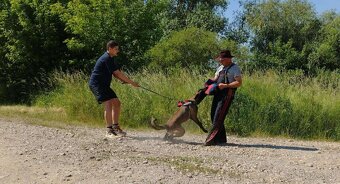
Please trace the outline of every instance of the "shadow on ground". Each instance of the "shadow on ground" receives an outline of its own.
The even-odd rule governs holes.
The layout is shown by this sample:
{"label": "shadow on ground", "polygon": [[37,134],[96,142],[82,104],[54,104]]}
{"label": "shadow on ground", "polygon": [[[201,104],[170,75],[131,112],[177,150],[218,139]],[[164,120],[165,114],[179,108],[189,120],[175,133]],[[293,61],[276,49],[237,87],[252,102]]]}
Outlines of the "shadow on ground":
{"label": "shadow on ground", "polygon": [[242,148],[259,148],[276,149],[294,150],[299,151],[318,151],[318,149],[316,148],[307,147],[291,146],[274,145],[268,144],[242,144],[229,143],[224,145],[225,146],[234,146]]}
{"label": "shadow on ground", "polygon": [[[318,151],[319,149],[311,147],[290,146],[281,145],[263,144],[242,144],[230,143],[226,143],[228,144],[224,144],[214,145],[215,146],[226,147],[230,147],[249,148],[256,148],[275,149],[293,150],[298,151]],[[173,144],[180,144],[199,145],[203,145],[203,142],[197,142],[187,141],[179,139],[174,139],[170,142],[171,141],[166,141]],[[139,140],[139,141],[152,140],[165,141],[160,137],[145,137],[135,136],[131,136],[132,139]]]}

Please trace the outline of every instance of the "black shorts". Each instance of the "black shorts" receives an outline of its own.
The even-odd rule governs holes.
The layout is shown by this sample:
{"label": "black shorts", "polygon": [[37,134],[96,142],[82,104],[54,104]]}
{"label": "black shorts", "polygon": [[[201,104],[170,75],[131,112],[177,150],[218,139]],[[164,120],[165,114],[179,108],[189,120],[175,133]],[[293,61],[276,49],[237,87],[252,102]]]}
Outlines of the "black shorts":
{"label": "black shorts", "polygon": [[90,85],[89,87],[94,95],[99,104],[100,104],[106,101],[114,98],[118,98],[115,92],[109,87],[94,86]]}

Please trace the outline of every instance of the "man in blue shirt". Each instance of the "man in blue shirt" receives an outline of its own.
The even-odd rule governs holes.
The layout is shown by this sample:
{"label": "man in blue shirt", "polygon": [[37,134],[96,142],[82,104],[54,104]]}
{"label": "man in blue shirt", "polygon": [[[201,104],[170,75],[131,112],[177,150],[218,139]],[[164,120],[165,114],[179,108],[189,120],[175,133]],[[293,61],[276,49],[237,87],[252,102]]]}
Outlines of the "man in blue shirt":
{"label": "man in blue shirt", "polygon": [[99,104],[103,103],[105,108],[104,115],[106,123],[107,129],[107,135],[105,136],[112,138],[119,135],[121,136],[125,136],[127,132],[122,131],[119,125],[119,119],[121,108],[121,103],[116,94],[110,87],[111,81],[113,76],[123,82],[130,84],[135,87],[140,87],[138,83],[135,82],[130,79],[122,72],[114,61],[114,57],[118,55],[119,50],[119,46],[117,42],[110,40],[107,44],[107,50],[97,61],[92,72],[89,83],[89,86],[91,90]]}

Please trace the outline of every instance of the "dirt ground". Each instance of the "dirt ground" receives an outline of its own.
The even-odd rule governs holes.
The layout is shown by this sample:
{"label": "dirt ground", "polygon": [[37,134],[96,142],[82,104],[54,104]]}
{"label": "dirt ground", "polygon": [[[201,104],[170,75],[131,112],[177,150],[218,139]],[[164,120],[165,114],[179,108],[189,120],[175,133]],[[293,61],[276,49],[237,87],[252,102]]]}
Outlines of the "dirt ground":
{"label": "dirt ground", "polygon": [[329,183],[333,184],[340,183],[340,143],[328,142],[306,141],[272,138],[240,138],[232,136],[227,137],[230,144],[223,146],[213,146],[207,147],[202,145],[206,135],[196,135],[186,134],[172,143],[162,141],[165,131],[128,131],[128,137],[113,139],[105,139],[105,129],[98,129],[83,127],[67,127],[62,129],[39,126],[15,120],[0,119],[0,183],[120,183],[227,183]]}

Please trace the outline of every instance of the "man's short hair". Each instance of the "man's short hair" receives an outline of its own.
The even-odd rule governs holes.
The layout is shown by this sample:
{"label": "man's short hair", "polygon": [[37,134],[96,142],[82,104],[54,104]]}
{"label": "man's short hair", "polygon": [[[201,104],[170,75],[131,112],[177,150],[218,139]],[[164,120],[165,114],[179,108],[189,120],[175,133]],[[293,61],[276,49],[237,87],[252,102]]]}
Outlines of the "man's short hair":
{"label": "man's short hair", "polygon": [[111,40],[109,42],[108,40],[107,46],[106,44],[107,47],[107,51],[109,48],[113,48],[120,45],[116,42],[117,41]]}

